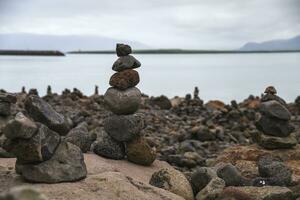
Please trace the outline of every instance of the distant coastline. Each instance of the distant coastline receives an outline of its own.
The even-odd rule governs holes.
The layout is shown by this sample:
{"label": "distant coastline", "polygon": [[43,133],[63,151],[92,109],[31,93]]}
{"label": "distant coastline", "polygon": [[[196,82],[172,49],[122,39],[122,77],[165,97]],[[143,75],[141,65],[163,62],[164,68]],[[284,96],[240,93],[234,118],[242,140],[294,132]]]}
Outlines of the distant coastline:
{"label": "distant coastline", "polygon": [[34,50],[0,50],[0,55],[7,56],[65,56],[65,54],[59,51],[54,51],[46,50],[48,51]]}
{"label": "distant coastline", "polygon": [[[295,53],[300,52],[300,50],[283,50],[269,51],[265,50],[253,51],[230,50],[193,50],[175,49],[155,49],[151,50],[136,50],[132,52],[135,54],[234,54],[263,53]],[[66,52],[69,54],[115,54],[115,51],[109,50],[105,50],[107,51],[74,51]]]}
{"label": "distant coastline", "polygon": [[[241,54],[262,53],[299,53],[300,51],[300,50],[276,50],[272,51],[264,50],[255,51],[237,50],[195,50],[175,49],[151,49],[147,50],[136,50],[132,52],[135,54]],[[115,50],[107,50],[87,51],[72,51],[66,52],[64,53],[60,51],[46,50],[0,50],[0,56],[55,56],[65,56],[65,54],[115,54]]]}

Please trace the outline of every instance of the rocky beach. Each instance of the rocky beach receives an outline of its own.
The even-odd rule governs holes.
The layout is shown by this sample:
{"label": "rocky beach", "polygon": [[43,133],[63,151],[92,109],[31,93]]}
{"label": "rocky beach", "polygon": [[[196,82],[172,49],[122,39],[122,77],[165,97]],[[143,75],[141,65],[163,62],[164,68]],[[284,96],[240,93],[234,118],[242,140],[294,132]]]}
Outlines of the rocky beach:
{"label": "rocky beach", "polygon": [[[293,102],[286,103],[280,96],[280,92],[272,86],[266,88],[262,95],[258,97],[251,95],[242,102],[232,101],[228,105],[219,100],[203,101],[196,86],[193,94],[188,94],[184,97],[175,97],[170,99],[164,95],[156,97],[146,95],[136,87],[140,80],[138,69],[142,64],[131,55],[132,51],[129,45],[119,44],[116,48],[118,59],[111,68],[116,72],[110,79],[111,87],[102,95],[97,85],[93,96],[86,96],[78,89],[66,89],[60,94],[54,93],[49,85],[46,95],[41,97],[35,88],[27,91],[25,87],[18,93],[1,90],[0,97],[0,185],[1,199],[26,199],[26,195],[32,195],[32,199],[153,199],[222,200],[295,200],[300,197],[300,96]],[[33,190],[30,186],[32,182],[36,183]]]}

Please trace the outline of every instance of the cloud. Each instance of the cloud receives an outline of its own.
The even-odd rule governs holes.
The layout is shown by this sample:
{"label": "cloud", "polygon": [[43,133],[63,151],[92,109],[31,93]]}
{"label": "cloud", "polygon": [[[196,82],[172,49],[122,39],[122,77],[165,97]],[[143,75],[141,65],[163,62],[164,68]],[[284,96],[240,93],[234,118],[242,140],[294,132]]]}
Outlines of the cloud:
{"label": "cloud", "polygon": [[177,48],[230,49],[238,48],[245,43],[251,41],[262,41],[271,39],[292,37],[300,33],[300,0],[254,0],[250,1],[232,0],[130,0],[123,1],[113,0],[53,0],[49,1],[31,0],[0,0],[0,33],[18,33],[22,32],[33,33],[66,35],[70,34],[87,35],[96,35],[120,39],[138,41],[157,48]]}

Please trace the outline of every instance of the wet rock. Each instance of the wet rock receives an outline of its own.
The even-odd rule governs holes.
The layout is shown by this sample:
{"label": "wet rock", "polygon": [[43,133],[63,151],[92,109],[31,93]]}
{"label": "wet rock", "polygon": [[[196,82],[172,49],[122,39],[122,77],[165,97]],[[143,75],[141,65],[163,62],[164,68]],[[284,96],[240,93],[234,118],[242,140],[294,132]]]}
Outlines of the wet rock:
{"label": "wet rock", "polygon": [[292,134],[287,137],[277,137],[265,135],[265,134],[258,133],[254,136],[259,145],[267,149],[285,149],[292,148],[298,144],[298,142],[295,136],[295,134]]}
{"label": "wet rock", "polygon": [[125,90],[132,87],[136,86],[139,82],[140,81],[138,72],[134,70],[129,69],[127,70],[126,70],[113,74],[110,79],[109,83],[111,86],[121,90]]}
{"label": "wet rock", "polygon": [[21,139],[28,139],[32,137],[37,131],[38,129],[37,125],[23,114],[24,113],[18,112],[15,118],[15,119],[9,121],[5,128],[4,128],[3,132],[7,138],[12,139],[18,138]]}
{"label": "wet rock", "polygon": [[172,106],[171,102],[166,96],[162,95],[158,97],[151,97],[149,103],[154,106],[154,105],[159,107],[161,109],[165,109],[167,110],[172,108]]}
{"label": "wet rock", "polygon": [[216,172],[213,170],[207,167],[200,167],[202,168],[198,168],[192,173],[191,178],[191,184],[195,195],[205,187],[213,178],[217,177]]}
{"label": "wet rock", "polygon": [[151,178],[150,180],[150,184],[156,187],[158,187],[164,189],[180,196],[181,196],[187,200],[193,200],[194,198],[192,188],[189,182],[184,175],[180,172],[174,169],[170,168],[166,168],[154,173]]}
{"label": "wet rock", "polygon": [[134,57],[130,55],[126,55],[128,56],[123,56],[118,58],[113,65],[112,69],[115,71],[119,72],[127,69],[132,69],[137,68],[141,66],[141,63]]}
{"label": "wet rock", "polygon": [[112,112],[119,115],[123,114],[126,115],[135,113],[138,109],[141,102],[141,94],[140,90],[135,87],[124,90],[124,91],[116,89],[111,87],[106,92],[104,96],[104,99],[106,104]]}
{"label": "wet rock", "polygon": [[132,49],[131,48],[129,45],[123,44],[118,43],[116,46],[116,52],[118,57],[125,56],[126,56],[132,53]]}
{"label": "wet rock", "polygon": [[41,163],[37,164],[27,164],[19,166],[22,176],[28,181],[32,182],[51,183],[68,182],[77,181],[86,177],[87,173],[86,166],[84,162],[84,158],[82,153],[79,147],[70,143],[66,142],[61,142],[58,147],[51,159]]}
{"label": "wet rock", "polygon": [[27,163],[40,162],[48,160],[51,158],[60,142],[60,137],[59,135],[42,124],[40,124],[37,132],[32,138],[28,139],[17,139],[9,140],[11,139],[6,140],[6,141],[3,147],[7,151],[14,154],[17,157],[19,161],[23,163]]}
{"label": "wet rock", "polygon": [[119,160],[124,158],[125,156],[125,149],[124,144],[113,139],[108,135],[106,133],[104,134],[94,142],[93,147],[93,152],[98,155],[101,156],[112,159]]}
{"label": "wet rock", "polygon": [[0,200],[46,200],[49,198],[47,198],[42,194],[36,190],[32,187],[24,186],[18,186],[10,189],[9,190],[9,191],[1,193],[0,196]]}
{"label": "wet rock", "polygon": [[76,145],[77,146],[81,149],[83,153],[85,153],[90,150],[90,149],[92,142],[97,138],[93,138],[93,136],[89,134],[88,129],[88,125],[86,122],[82,122],[70,131],[67,135],[65,139],[65,141],[69,142]]}
{"label": "wet rock", "polygon": [[196,200],[210,200],[217,199],[220,195],[220,194],[223,190],[225,186],[225,183],[223,179],[216,177],[211,180],[206,187],[203,188],[196,196]]}
{"label": "wet rock", "polygon": [[112,115],[108,117],[104,120],[104,128],[107,133],[114,139],[121,142],[126,142],[132,140],[137,137],[141,135],[141,131],[144,127],[144,117],[142,114],[136,113],[135,114],[129,115]]}
{"label": "wet rock", "polygon": [[278,102],[274,100],[269,101],[265,102],[264,102],[260,104],[259,108],[260,112],[261,112],[266,115],[275,118],[285,120],[290,120],[291,118],[291,114],[286,107],[281,104]]}
{"label": "wet rock", "polygon": [[71,122],[62,115],[58,113],[45,101],[39,97],[35,95],[31,95],[33,96],[28,96],[25,103],[25,107],[29,115],[36,121],[45,124],[46,126],[62,135],[66,135],[69,131],[71,127]]}
{"label": "wet rock", "polygon": [[152,164],[155,161],[156,157],[156,153],[148,144],[146,140],[142,138],[139,138],[127,143],[126,144],[126,151],[127,159],[131,162],[142,165],[148,166]]}
{"label": "wet rock", "polygon": [[226,187],[231,186],[243,186],[249,184],[248,185],[250,184],[250,180],[247,184],[247,181],[236,168],[236,167],[231,164],[225,164],[217,169],[217,173],[218,177],[222,178],[225,182]]}
{"label": "wet rock", "polygon": [[256,123],[256,125],[257,129],[263,132],[264,134],[272,136],[281,137],[286,137],[290,135],[294,130],[295,129],[289,122],[284,120],[276,119],[268,117],[269,116],[262,115]]}
{"label": "wet rock", "polygon": [[259,173],[261,177],[268,178],[266,181],[270,185],[284,186],[288,186],[291,184],[292,180],[292,171],[285,165],[281,159],[272,157],[270,156],[264,156],[259,159],[258,163],[258,167]]}

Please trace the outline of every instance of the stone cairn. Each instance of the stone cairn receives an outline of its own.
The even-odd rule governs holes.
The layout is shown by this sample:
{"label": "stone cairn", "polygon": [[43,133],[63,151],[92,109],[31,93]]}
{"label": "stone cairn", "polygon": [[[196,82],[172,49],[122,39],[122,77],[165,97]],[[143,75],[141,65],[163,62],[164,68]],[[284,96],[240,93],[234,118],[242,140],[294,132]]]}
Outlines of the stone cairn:
{"label": "stone cairn", "polygon": [[26,180],[32,182],[54,183],[76,181],[85,178],[87,174],[86,166],[84,162],[84,158],[82,152],[79,147],[62,139],[60,135],[66,135],[71,128],[72,124],[69,119],[58,113],[46,102],[36,95],[30,95],[26,97],[25,104],[25,112],[20,112],[16,114],[15,118],[11,119],[2,130],[6,138],[3,148],[14,155],[17,159],[16,164],[16,172],[22,176]]}
{"label": "stone cairn", "polygon": [[260,115],[256,123],[256,127],[261,132],[254,135],[254,139],[258,142],[259,145],[266,149],[286,149],[294,147],[298,143],[295,135],[293,132],[295,128],[291,125],[290,121],[291,117],[291,113],[289,111],[286,107],[286,103],[283,99],[276,95],[277,93],[276,89],[272,86],[266,88],[265,93],[261,99],[261,103],[259,109]]}
{"label": "stone cairn", "polygon": [[141,130],[145,127],[144,118],[141,113],[136,113],[140,105],[142,96],[140,90],[135,87],[140,81],[138,72],[132,69],[141,67],[141,63],[131,55],[132,51],[131,47],[129,45],[121,44],[117,44],[116,49],[117,56],[120,57],[114,62],[112,69],[117,72],[111,76],[109,83],[112,87],[107,90],[104,96],[105,103],[112,114],[104,120],[104,126],[105,134],[100,141],[94,145],[94,152],[99,155],[113,159],[122,159],[126,156],[128,161],[142,165],[151,165],[154,161],[156,157],[155,151],[150,147],[145,139],[141,135]]}

